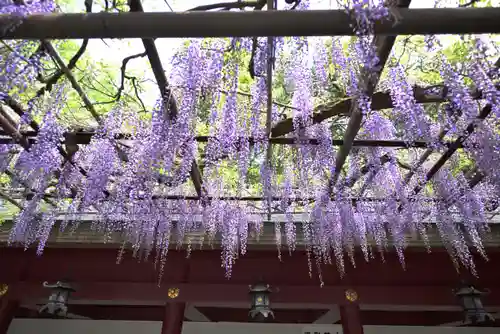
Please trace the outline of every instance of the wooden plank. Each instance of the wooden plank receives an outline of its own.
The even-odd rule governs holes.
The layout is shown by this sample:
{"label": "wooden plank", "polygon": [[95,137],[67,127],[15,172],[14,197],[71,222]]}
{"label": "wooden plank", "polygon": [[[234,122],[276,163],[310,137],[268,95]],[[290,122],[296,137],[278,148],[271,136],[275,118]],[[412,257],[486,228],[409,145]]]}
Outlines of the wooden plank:
{"label": "wooden plank", "polygon": [[[190,37],[234,37],[257,36],[343,36],[355,34],[350,25],[353,19],[343,10],[309,10],[305,11],[259,11],[162,13],[158,12],[146,13],[122,13],[60,14],[34,15],[23,18],[20,25],[11,30],[13,22],[19,22],[19,16],[0,15],[0,29],[5,32],[2,39],[64,39],[109,38],[167,38]],[[421,9],[400,9],[401,19],[398,25],[394,25],[387,20],[377,23],[374,32],[378,35],[472,34],[498,33],[500,29],[498,22],[500,15],[500,8],[490,7],[486,8],[443,8]],[[292,24],[299,21],[302,24]]]}

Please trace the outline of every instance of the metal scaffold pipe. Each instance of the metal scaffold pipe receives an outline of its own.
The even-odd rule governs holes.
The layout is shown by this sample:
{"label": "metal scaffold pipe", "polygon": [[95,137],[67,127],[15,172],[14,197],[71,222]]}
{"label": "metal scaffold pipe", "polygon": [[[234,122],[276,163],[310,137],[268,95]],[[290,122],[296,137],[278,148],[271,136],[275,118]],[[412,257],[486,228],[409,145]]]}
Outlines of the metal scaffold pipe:
{"label": "metal scaffold pipe", "polygon": [[[18,16],[0,15],[0,39],[72,39],[95,38],[165,38],[188,37],[295,36],[330,36],[353,35],[352,18],[342,10],[279,11],[252,11],[218,12],[146,13],[136,12],[120,13],[60,14],[33,15],[22,19]],[[375,29],[376,34],[383,35],[463,34],[499,33],[500,8],[452,8],[406,9],[399,9],[401,20],[394,26],[389,20],[377,23]]]}

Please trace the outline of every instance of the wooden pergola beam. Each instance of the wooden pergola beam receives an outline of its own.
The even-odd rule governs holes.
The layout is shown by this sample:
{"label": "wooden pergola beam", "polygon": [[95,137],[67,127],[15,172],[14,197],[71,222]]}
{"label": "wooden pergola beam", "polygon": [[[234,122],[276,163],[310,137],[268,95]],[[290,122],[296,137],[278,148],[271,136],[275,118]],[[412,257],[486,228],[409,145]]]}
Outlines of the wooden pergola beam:
{"label": "wooden pergola beam", "polygon": [[[313,124],[317,124],[327,119],[337,116],[350,116],[352,112],[351,107],[354,99],[348,98],[340,102],[320,105],[315,108],[312,118]],[[422,87],[413,87],[413,95],[417,103],[438,103],[446,101],[445,94],[446,87],[439,85],[440,86]],[[372,110],[379,110],[391,108],[394,106],[389,92],[376,92],[372,98]],[[271,133],[272,137],[277,137],[285,135],[294,131],[293,124],[293,118],[288,118],[277,123],[273,128]],[[481,96],[480,92],[473,91],[472,94],[474,98],[480,98]],[[432,92],[432,90],[438,88],[439,92]]]}
{"label": "wooden pergola beam", "polygon": [[[20,134],[16,128],[16,124],[14,124],[12,119],[7,114],[2,106],[0,106],[0,126],[6,131],[8,135],[12,137],[15,142],[22,146],[25,151],[29,151],[31,147],[31,143],[24,135]],[[31,191],[31,193],[36,193],[36,191],[26,184],[26,182],[8,169],[3,172],[11,178],[14,178],[20,183]],[[22,210],[22,205],[10,197],[8,193],[0,192],[0,197],[3,198],[20,209]],[[57,208],[57,205],[46,195],[44,195],[43,198],[47,203]]]}
{"label": "wooden pergola beam", "polygon": [[[117,13],[65,14],[53,14],[33,15],[22,18],[11,15],[0,15],[0,29],[7,32],[1,38],[6,39],[37,39],[138,38],[208,37],[279,36],[336,36],[355,35],[351,26],[353,18],[343,10],[277,11],[240,11],[163,13],[159,12],[148,13],[140,12]],[[375,34],[381,35],[470,34],[495,33],[500,32],[498,21],[500,8],[462,8],[400,9],[401,19],[395,26],[389,20],[375,24]],[[11,29],[13,24],[17,24],[21,21],[15,29]]]}
{"label": "wooden pergola beam", "polygon": [[[342,170],[344,164],[353,146],[353,142],[359,131],[360,130],[363,118],[363,112],[357,103],[352,103],[351,106],[350,118],[343,138],[344,143],[338,150],[335,161],[336,161],[335,172],[329,180],[328,188],[331,196],[333,194],[335,185],[336,184]],[[378,70],[373,73],[365,73],[361,71],[359,79],[359,86],[363,88],[363,92],[367,97],[371,99],[379,80],[384,67],[389,57],[392,48],[396,39],[396,35],[391,36],[376,36],[373,42],[375,46],[375,51],[379,59]],[[398,11],[406,10],[407,7],[409,7],[411,0],[399,1],[398,7]],[[361,74],[365,74],[365,76],[361,76]]]}
{"label": "wooden pergola beam", "polygon": [[[427,181],[434,176],[437,171],[448,161],[451,156],[463,143],[468,137],[468,136],[461,136],[459,142],[458,138],[453,145],[448,147],[448,149],[434,166],[429,171],[426,177]],[[434,151],[432,148],[428,148],[422,155],[417,162],[417,163],[406,175],[404,179],[405,184],[409,182],[415,173],[425,162]],[[471,188],[478,184],[482,180],[485,175],[481,171],[476,171],[475,175],[470,181]],[[477,121],[479,122],[486,118],[491,111],[491,106],[487,106],[479,113]],[[445,137],[449,130],[447,127],[443,126],[438,136],[440,142]],[[469,134],[474,131],[475,125],[470,123],[465,132],[471,131]],[[500,58],[498,58],[494,65],[497,70],[500,66]],[[481,97],[483,95],[478,93],[475,97],[473,93],[474,99],[477,96]],[[500,86],[496,85],[497,90],[500,90]],[[416,189],[418,193],[422,189]],[[456,149],[452,149],[456,146]]]}
{"label": "wooden pergola beam", "polygon": [[482,109],[476,119],[468,125],[464,133],[455,140],[443,154],[437,162],[431,167],[427,173],[425,178],[425,182],[420,183],[414,188],[413,192],[416,196],[423,188],[427,182],[433,178],[433,177],[441,168],[451,157],[457,150],[463,144],[479,125],[481,121],[482,121],[488,117],[492,110],[492,106],[489,104]]}
{"label": "wooden pergola beam", "polygon": [[[365,139],[361,140],[354,140],[352,145],[358,147],[384,147],[407,148],[427,148],[432,146],[432,142],[424,141],[417,141],[409,143],[403,140],[376,140]],[[291,137],[279,137],[277,138],[270,138],[268,139],[271,144],[282,145],[294,145],[298,144],[319,145],[318,139],[314,138],[301,138],[299,139]],[[79,132],[68,132],[64,134],[65,139],[75,144],[85,145],[90,143],[92,137],[96,133],[93,131],[83,131]],[[8,132],[0,130],[0,145],[17,143],[16,140],[9,136]],[[17,133],[25,138],[29,143],[36,142],[37,131],[21,131]],[[120,140],[129,140],[129,135],[121,133],[116,135],[113,139]],[[196,136],[194,139],[199,142],[208,142],[211,137],[209,136]],[[344,141],[340,139],[333,139],[331,142],[333,146],[340,146],[344,144]],[[251,137],[240,137],[247,139],[252,145],[258,141],[255,138]],[[453,143],[444,141],[443,144],[447,146],[453,145],[451,144]],[[462,146],[459,143],[459,148]]]}

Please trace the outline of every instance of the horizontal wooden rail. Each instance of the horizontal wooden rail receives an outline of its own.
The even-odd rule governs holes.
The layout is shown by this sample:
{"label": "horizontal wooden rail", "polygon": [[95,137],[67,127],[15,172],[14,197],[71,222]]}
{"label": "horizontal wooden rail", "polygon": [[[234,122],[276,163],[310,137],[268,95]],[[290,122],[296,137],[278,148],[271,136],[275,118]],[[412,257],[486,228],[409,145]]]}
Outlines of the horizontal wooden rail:
{"label": "horizontal wooden rail", "polygon": [[[434,146],[432,142],[422,141],[409,142],[401,140],[386,140],[365,139],[361,140],[353,140],[353,146],[362,147],[383,147],[406,148],[425,148]],[[286,138],[281,137],[279,138],[269,138],[268,141],[273,144],[280,145],[319,145],[318,139],[305,137],[299,139],[291,137]],[[65,140],[70,139],[72,143],[84,145],[89,144],[95,132],[91,131],[83,131],[79,132],[69,132],[64,134]],[[9,137],[9,133],[5,131],[0,130],[0,145],[5,144],[12,144],[16,142],[13,138]],[[21,131],[20,134],[24,136],[29,142],[36,142],[37,138],[37,131]],[[115,135],[114,138],[118,140],[134,140],[133,137],[123,133]],[[196,136],[194,139],[199,142],[207,142],[210,137],[208,136]],[[331,142],[333,146],[338,146],[343,145],[343,140],[339,139],[333,139]],[[242,137],[237,140],[242,141],[246,138],[252,145],[257,141],[252,137]],[[449,146],[452,144],[445,141],[444,146]]]}
{"label": "horizontal wooden rail", "polygon": [[[352,28],[353,18],[343,10],[308,10],[306,11],[274,11],[198,12],[167,13],[157,12],[152,13],[130,12],[126,13],[56,14],[36,15],[20,18],[16,15],[0,15],[0,29],[3,33],[1,39],[69,39],[104,38],[143,38],[261,36],[328,36],[355,35]],[[375,24],[375,33],[379,35],[465,34],[498,33],[500,29],[498,22],[500,15],[500,8],[459,8],[399,9],[401,20],[395,25],[388,20]]]}

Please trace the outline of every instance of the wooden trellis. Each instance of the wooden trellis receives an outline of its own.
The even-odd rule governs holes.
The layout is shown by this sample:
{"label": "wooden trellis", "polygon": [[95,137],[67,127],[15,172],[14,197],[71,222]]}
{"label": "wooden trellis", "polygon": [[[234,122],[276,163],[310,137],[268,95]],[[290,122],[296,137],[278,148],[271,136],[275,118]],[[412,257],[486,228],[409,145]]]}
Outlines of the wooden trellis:
{"label": "wooden trellis", "polygon": [[[154,39],[158,37],[247,36],[310,35],[352,35],[351,18],[345,11],[336,10],[328,11],[210,12],[172,13],[144,13],[140,0],[129,0],[130,13],[113,14],[107,13],[38,15],[25,18],[18,27],[3,34],[3,39],[36,39],[40,41],[59,68],[54,84],[64,74],[97,122],[101,121],[90,100],[71,72],[75,64],[65,64],[47,39],[70,38],[121,38],[134,37],[141,38],[161,95],[172,97],[165,100],[169,118],[175,119],[179,111],[163,69]],[[377,36],[373,39],[381,67],[363,83],[367,94],[372,97],[372,110],[392,108],[391,96],[385,92],[374,92],[398,34],[477,33],[496,33],[500,31],[498,20],[500,16],[500,8],[420,9],[408,9],[411,0],[400,0],[399,4],[402,21],[393,26],[391,22],[380,23],[376,27]],[[338,182],[339,176],[352,147],[415,147],[428,149],[415,166],[410,166],[404,181],[408,183],[416,168],[420,167],[433,152],[429,142],[419,141],[410,144],[401,140],[355,140],[361,126],[363,116],[355,100],[347,99],[333,105],[324,105],[316,107],[312,120],[313,125],[338,115],[349,116],[349,122],[342,140],[333,140],[333,145],[339,146],[336,159],[336,172],[329,181],[331,191]],[[36,140],[39,126],[35,121],[30,121],[31,131],[18,131],[16,124],[4,107],[0,107],[0,124],[4,130],[0,134],[0,144],[18,143],[27,151]],[[439,139],[448,148],[426,174],[425,182],[430,180],[476,128],[478,123],[489,115],[492,106],[487,105],[479,113],[476,120],[467,127],[466,133],[451,142],[444,142],[445,128],[440,132]],[[64,163],[74,164],[84,177],[88,172],[75,162],[64,148],[66,143],[77,144],[88,144],[94,132],[90,131],[67,132],[58,152],[64,157]],[[296,145],[296,139],[283,136],[293,131],[292,118],[287,118],[268,128],[270,143],[276,145]],[[417,103],[447,102],[447,90],[445,86],[414,87],[414,96]],[[207,195],[203,185],[203,178],[197,161],[193,161],[190,176],[196,192],[195,196],[160,196],[160,198],[201,200]],[[24,116],[25,110],[17,101],[7,96],[2,101],[19,116]],[[474,187],[485,177],[480,170],[476,169],[469,174],[469,186]],[[360,174],[340,186],[350,187],[373,167],[367,165],[360,168]],[[265,197],[223,197],[222,200],[266,201]],[[12,17],[0,14],[0,28],[12,24]],[[0,191],[0,196],[17,206],[22,206],[7,194]],[[470,93],[474,99],[482,99],[482,91],[475,90]],[[413,189],[415,195],[424,187],[425,183],[420,183]],[[300,139],[311,145],[317,145],[317,139]],[[207,135],[194,138],[199,142],[208,142]],[[391,158],[386,155],[380,157],[381,164],[387,163]],[[44,201],[53,204],[51,194],[45,194]],[[117,134],[115,140],[127,139],[127,134]],[[6,174],[18,181],[14,172],[7,170]],[[297,198],[296,201],[314,201],[314,198]],[[126,154],[121,151],[120,158],[126,162]],[[268,111],[272,108],[272,99],[269,99]],[[267,72],[270,79],[272,72],[271,67]],[[300,25],[289,23],[301,21]],[[158,179],[159,184],[167,181]],[[268,125],[271,117],[268,112]],[[362,200],[371,200],[367,196]],[[500,66],[500,59],[495,65]],[[42,95],[46,88],[42,88]]]}

